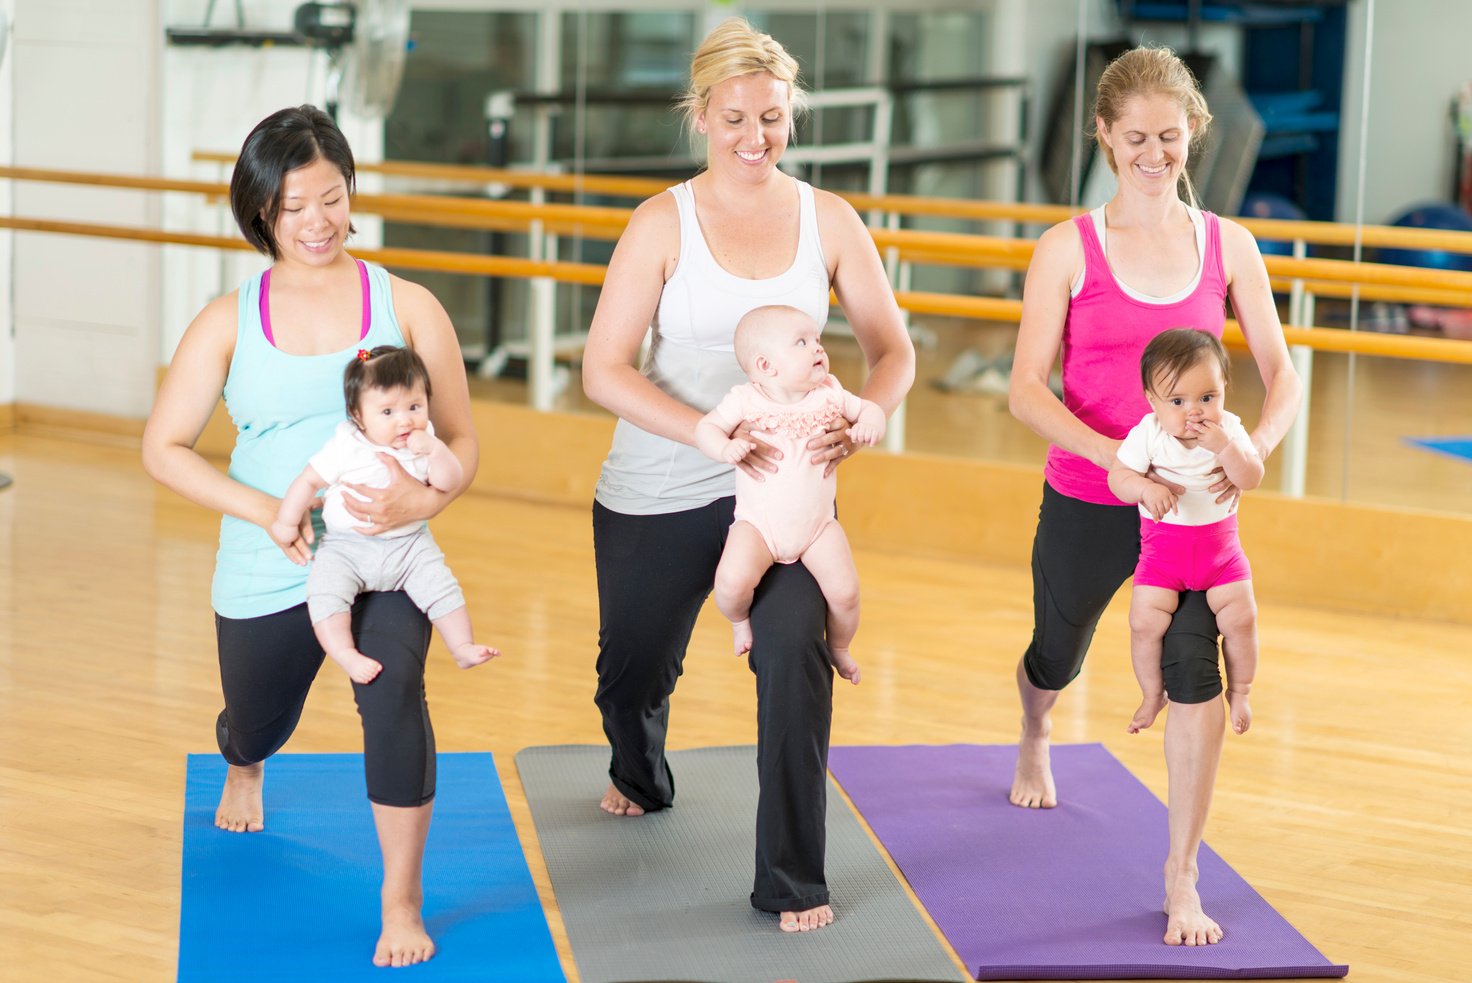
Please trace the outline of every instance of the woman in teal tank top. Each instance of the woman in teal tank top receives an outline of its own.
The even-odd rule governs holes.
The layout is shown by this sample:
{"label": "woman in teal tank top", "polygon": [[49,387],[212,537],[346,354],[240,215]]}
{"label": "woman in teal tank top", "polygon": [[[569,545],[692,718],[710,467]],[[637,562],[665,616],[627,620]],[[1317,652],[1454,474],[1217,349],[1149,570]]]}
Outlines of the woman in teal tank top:
{"label": "woman in teal tank top", "polygon": [[[305,606],[306,565],[318,533],[308,516],[291,546],[279,548],[266,533],[287,485],[343,418],[342,371],[358,349],[384,344],[410,345],[427,364],[436,396],[432,412],[435,429],[463,465],[463,482],[447,493],[419,483],[392,462],[390,486],[371,490],[353,512],[369,534],[433,517],[470,484],[479,457],[461,354],[449,317],[429,292],[346,253],[355,170],[351,151],[335,123],[313,106],[280,110],[259,123],[245,141],[231,180],[231,207],[246,240],[272,260],[270,268],[207,306],[190,325],[176,350],[144,433],[143,460],[147,473],[182,496],[223,514],[213,596],[225,707],[216,722],[217,741],[230,767],[215,821],[223,831],[256,832],[263,830],[263,762],[289,739],[322,659]],[[383,853],[382,929],[373,958],[376,965],[408,965],[430,959],[435,949],[422,924],[420,872],[434,794],[434,741],[424,700],[423,674],[430,629],[422,613],[401,593],[364,594],[352,612],[360,649],[385,665],[377,680],[353,689],[363,724],[366,785]],[[227,474],[195,451],[194,446],[221,397],[238,431]]]}

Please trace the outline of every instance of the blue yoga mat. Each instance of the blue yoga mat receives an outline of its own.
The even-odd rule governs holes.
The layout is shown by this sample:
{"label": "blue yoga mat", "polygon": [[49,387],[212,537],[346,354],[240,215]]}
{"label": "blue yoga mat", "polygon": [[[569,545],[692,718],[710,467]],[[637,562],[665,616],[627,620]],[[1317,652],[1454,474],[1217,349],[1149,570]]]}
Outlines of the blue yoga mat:
{"label": "blue yoga mat", "polygon": [[438,755],[438,791],[424,865],[426,926],[438,949],[434,958],[418,966],[387,970],[371,965],[379,928],[380,855],[364,784],[362,757],[356,754],[277,755],[268,762],[265,791],[266,829],[262,833],[236,834],[216,829],[212,823],[227,765],[216,755],[189,755],[187,770],[178,980],[182,983],[225,980],[382,982],[387,975],[425,981],[561,981],[565,978],[489,753]]}
{"label": "blue yoga mat", "polygon": [[1407,442],[1414,446],[1461,459],[1465,461],[1472,461],[1472,437],[1465,437],[1457,438],[1450,437],[1446,438],[1407,438]]}

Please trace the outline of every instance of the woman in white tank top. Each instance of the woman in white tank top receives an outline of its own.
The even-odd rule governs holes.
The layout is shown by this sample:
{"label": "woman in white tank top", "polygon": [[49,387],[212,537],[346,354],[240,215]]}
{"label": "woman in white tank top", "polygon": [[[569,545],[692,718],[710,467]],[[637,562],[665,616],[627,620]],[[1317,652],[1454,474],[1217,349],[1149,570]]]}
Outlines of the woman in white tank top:
{"label": "woman in white tank top", "polygon": [[[693,446],[696,423],[742,376],[731,345],[736,321],[754,307],[788,303],[825,322],[832,287],[870,366],[861,394],[892,413],[913,382],[914,354],[872,238],[848,203],[784,175],[776,168],[790,137],[798,65],[775,40],[733,17],[714,30],[694,56],[684,110],[693,130],[707,142],[708,168],[687,183],[641,203],[615,249],[586,344],[582,371],[586,393],[621,419],[594,498],[594,531],[600,602],[599,705],[611,747],[610,784],[600,804],[611,815],[635,816],[673,804],[674,784],[664,752],[669,702],[696,616],[709,591],[733,510],[731,471],[708,460]],[[748,661],[757,678],[759,710],[757,856],[752,905],[778,914],[784,932],[816,929],[834,920],[822,868],[827,752],[833,678],[823,642],[824,604],[816,584],[800,563],[773,570],[758,590],[751,614],[755,642]],[[809,443],[814,459],[831,469],[853,452],[841,429],[834,429]],[[753,475],[776,468],[759,452],[738,465]],[[643,338],[652,327],[654,342],[643,370],[636,364]]]}

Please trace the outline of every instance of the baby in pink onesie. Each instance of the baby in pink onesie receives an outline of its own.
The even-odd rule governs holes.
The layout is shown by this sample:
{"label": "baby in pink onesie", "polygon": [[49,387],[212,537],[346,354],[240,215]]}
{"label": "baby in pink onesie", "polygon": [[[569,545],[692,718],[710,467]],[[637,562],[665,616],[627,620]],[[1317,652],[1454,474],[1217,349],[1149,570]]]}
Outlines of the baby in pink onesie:
{"label": "baby in pink onesie", "polygon": [[879,406],[845,391],[829,371],[829,362],[821,344],[819,326],[810,316],[792,307],[770,306],[755,309],[740,319],[735,334],[736,357],[751,381],[735,387],[696,427],[696,445],[711,458],[735,465],[757,448],[755,442],[732,435],[746,422],[751,432],[781,453],[777,473],[764,473],[760,481],[737,469],[735,515],[715,577],[716,606],[733,622],[736,654],[744,654],[753,645],[749,614],[755,588],[772,564],[802,561],[821,589],[828,607],[827,639],[832,663],[841,677],[859,683],[859,668],[849,651],[859,620],[859,580],[847,538],[835,518],[836,476],[812,461],[805,444],[840,419],[849,422],[848,437],[854,444],[875,445],[885,433],[885,415]]}
{"label": "baby in pink onesie", "polygon": [[[1180,327],[1160,333],[1147,345],[1141,359],[1142,382],[1152,411],[1125,436],[1108,477],[1109,487],[1121,501],[1140,506],[1141,552],[1135,572],[1130,612],[1132,663],[1144,697],[1128,728],[1131,734],[1150,726],[1166,702],[1161,665],[1162,641],[1183,590],[1203,590],[1221,633],[1227,676],[1227,698],[1233,731],[1240,734],[1250,727],[1252,716],[1248,698],[1258,657],[1256,610],[1250,568],[1237,536],[1236,496],[1222,502],[1208,489],[1225,474],[1240,492],[1257,488],[1264,475],[1264,463],[1237,416],[1225,410],[1224,397],[1231,364],[1219,340],[1203,331]],[[1147,477],[1152,469],[1167,485]]]}

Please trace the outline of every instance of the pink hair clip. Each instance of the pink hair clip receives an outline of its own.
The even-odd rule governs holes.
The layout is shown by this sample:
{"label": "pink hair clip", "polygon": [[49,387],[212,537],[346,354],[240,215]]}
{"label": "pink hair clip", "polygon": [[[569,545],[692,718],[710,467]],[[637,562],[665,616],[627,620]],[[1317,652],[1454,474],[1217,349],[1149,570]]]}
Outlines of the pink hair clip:
{"label": "pink hair clip", "polygon": [[364,349],[358,349],[356,355],[357,359],[365,361],[370,359],[371,355],[371,351]]}

